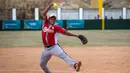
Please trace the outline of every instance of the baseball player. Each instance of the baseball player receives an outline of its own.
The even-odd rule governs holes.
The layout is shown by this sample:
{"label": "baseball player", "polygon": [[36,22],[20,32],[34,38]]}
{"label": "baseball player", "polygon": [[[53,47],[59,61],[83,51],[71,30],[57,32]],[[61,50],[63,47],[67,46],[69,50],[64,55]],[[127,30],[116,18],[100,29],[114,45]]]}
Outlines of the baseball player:
{"label": "baseball player", "polygon": [[[42,28],[42,40],[45,48],[44,49],[41,55],[40,64],[40,65],[42,69],[45,73],[51,73],[51,72],[48,67],[47,64],[50,59],[52,56],[53,55],[58,57],[62,59],[68,64],[72,67],[77,71],[79,71],[81,66],[81,61],[76,61],[70,58],[63,50],[64,49],[60,47],[57,41],[57,34],[60,33],[64,35],[76,37],[80,39],[80,40],[86,44],[87,42],[86,38],[82,35],[76,35],[71,33],[67,31],[61,27],[57,25],[55,25],[56,20],[56,16],[54,15],[47,16],[47,13],[49,9],[53,6],[53,3],[50,3],[45,9],[43,13],[44,23],[43,27]],[[82,40],[85,39],[85,41]]]}

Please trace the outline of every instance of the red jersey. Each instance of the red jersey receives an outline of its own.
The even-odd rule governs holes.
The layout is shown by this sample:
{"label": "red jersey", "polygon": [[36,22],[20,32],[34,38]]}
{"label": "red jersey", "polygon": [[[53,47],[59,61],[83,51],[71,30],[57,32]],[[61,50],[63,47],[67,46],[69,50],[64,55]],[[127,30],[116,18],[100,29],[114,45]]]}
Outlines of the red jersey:
{"label": "red jersey", "polygon": [[67,31],[61,27],[57,25],[50,25],[49,22],[49,17],[46,16],[46,18],[43,22],[44,26],[43,24],[42,31],[42,39],[44,46],[53,45],[57,44],[57,37],[58,33],[62,33],[63,34]]}

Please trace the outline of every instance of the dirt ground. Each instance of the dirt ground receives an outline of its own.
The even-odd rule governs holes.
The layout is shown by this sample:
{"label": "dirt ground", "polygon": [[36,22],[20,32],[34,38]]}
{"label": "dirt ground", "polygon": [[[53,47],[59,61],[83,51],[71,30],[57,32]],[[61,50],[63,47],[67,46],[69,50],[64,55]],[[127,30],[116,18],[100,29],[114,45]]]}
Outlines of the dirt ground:
{"label": "dirt ground", "polygon": [[[82,61],[83,64],[81,68],[81,71],[77,73],[130,73],[130,47],[125,46],[123,47],[120,46],[116,47],[100,46],[96,46],[92,47],[90,46],[88,47],[63,47],[65,51],[66,51],[68,55],[72,57],[73,59]],[[40,57],[41,53],[43,49],[42,47],[24,47],[20,48],[16,47],[18,48],[0,48],[0,73],[44,73],[41,69],[39,65]],[[48,64],[50,69],[51,69],[52,73],[76,73],[75,70],[68,65],[62,60],[54,56],[55,57],[52,57]]]}

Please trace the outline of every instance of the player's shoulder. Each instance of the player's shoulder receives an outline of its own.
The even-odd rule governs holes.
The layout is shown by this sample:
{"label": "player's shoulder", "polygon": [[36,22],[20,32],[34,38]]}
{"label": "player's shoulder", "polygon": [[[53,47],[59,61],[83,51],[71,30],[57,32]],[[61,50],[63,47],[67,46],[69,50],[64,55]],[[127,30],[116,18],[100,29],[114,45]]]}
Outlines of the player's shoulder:
{"label": "player's shoulder", "polygon": [[56,27],[60,25],[56,24],[54,24],[55,27],[56,25]]}
{"label": "player's shoulder", "polygon": [[54,25],[55,28],[62,28],[62,27],[58,25]]}

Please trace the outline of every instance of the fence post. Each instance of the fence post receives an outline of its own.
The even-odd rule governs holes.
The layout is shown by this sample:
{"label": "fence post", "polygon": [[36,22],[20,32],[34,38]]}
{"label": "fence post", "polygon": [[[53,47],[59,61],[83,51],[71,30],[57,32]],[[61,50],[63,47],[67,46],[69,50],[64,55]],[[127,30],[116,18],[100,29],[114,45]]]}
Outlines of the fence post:
{"label": "fence post", "polygon": [[102,8],[102,18],[103,20],[105,16],[104,9],[105,8]]}
{"label": "fence post", "polygon": [[39,9],[37,8],[35,8],[35,20],[39,20]]}
{"label": "fence post", "polygon": [[82,20],[83,18],[83,8],[79,8],[79,19]]}
{"label": "fence post", "polygon": [[104,17],[105,13],[104,12],[104,8],[102,8],[102,30],[106,29],[105,28],[105,22]]}
{"label": "fence post", "polygon": [[126,12],[126,8],[124,6],[122,13],[123,11],[123,19],[126,19],[126,14],[127,16]]}
{"label": "fence post", "polygon": [[57,11],[57,19],[60,20],[61,20],[61,8],[58,8]]}
{"label": "fence post", "polygon": [[13,8],[12,11],[12,20],[16,20],[17,19],[16,16],[16,8]]}

